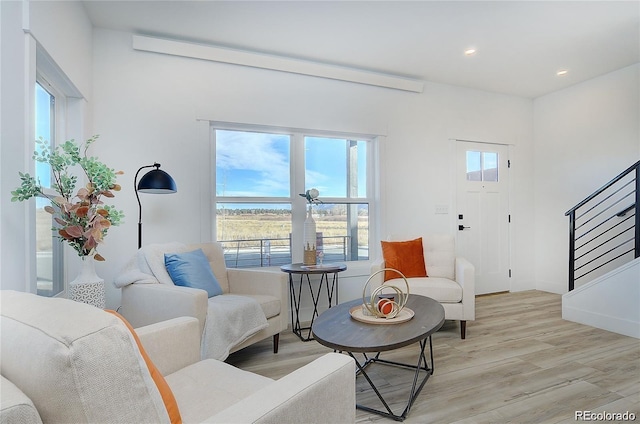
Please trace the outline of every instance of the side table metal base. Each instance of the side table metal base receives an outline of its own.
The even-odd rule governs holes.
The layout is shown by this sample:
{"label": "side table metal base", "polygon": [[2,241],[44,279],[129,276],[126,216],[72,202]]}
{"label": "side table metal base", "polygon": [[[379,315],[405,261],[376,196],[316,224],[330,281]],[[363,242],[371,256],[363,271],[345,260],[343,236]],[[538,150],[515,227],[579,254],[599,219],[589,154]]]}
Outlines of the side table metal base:
{"label": "side table metal base", "polygon": [[[434,365],[431,335],[428,338],[420,341],[420,350],[417,365],[407,364],[380,359],[380,352],[377,353],[375,357],[369,358],[364,354],[365,361],[362,365],[351,352],[347,353],[355,360],[357,368],[356,376],[361,375],[365,378],[383,405],[385,410],[376,409],[366,406],[357,403],[355,408],[377,414],[399,421],[404,421],[417,397],[434,370]],[[366,368],[370,365],[375,363],[383,365],[393,366],[401,368],[415,370],[415,372],[407,404],[401,414],[395,414],[391,409],[387,402],[366,372]],[[425,356],[425,350],[427,343],[427,339],[429,343],[430,353],[430,367]],[[421,371],[426,372],[425,376],[419,381]]]}
{"label": "side table metal base", "polygon": [[[338,303],[337,284],[338,286],[338,273],[332,273],[332,279],[330,284],[328,274],[323,272],[320,276],[320,280],[317,291],[315,293],[310,278],[310,274],[300,274],[300,278],[298,284],[297,297],[293,276],[293,274],[289,274],[289,281],[291,305],[292,332],[298,336],[303,341],[308,341],[313,340],[311,328],[315,319],[319,314],[318,309],[318,304],[322,290],[324,285],[326,289],[329,308]],[[305,279],[309,290],[313,305],[313,310],[310,324],[307,328],[301,326],[299,315],[301,299],[301,295],[304,285]],[[302,334],[304,330],[307,332],[306,336]],[[335,293],[335,303],[333,302],[334,298]]]}

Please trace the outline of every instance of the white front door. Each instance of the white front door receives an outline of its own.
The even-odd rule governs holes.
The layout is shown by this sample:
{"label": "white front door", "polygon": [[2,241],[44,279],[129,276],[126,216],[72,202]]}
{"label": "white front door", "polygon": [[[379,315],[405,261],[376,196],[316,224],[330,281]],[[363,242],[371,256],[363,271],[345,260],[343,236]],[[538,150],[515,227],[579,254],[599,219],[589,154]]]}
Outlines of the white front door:
{"label": "white front door", "polygon": [[457,242],[459,255],[466,258],[475,266],[476,278],[476,294],[482,294],[509,291],[510,286],[509,281],[510,274],[509,263],[509,221],[508,146],[504,145],[461,141],[457,141],[456,150],[457,214],[456,218]]}

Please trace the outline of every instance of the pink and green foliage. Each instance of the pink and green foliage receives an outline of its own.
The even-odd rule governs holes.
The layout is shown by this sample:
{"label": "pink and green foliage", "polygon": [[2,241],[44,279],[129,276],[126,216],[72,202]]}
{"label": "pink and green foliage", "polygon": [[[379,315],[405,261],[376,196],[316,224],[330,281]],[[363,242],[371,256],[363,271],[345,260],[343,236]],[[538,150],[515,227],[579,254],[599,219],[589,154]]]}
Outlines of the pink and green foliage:
{"label": "pink and green foliage", "polygon": [[[58,195],[48,194],[37,179],[26,173],[19,173],[22,185],[12,192],[12,201],[24,201],[34,197],[46,198],[52,203],[44,208],[53,218],[58,226],[54,230],[62,241],[66,241],[81,257],[93,256],[95,260],[104,261],[103,257],[96,252],[98,245],[103,242],[110,227],[119,225],[124,216],[123,212],[103,203],[102,198],[114,198],[113,192],[122,189],[116,182],[117,175],[121,175],[122,171],[116,172],[95,158],[87,156],[87,151],[90,145],[98,139],[97,135],[87,140],[82,147],[73,140],[69,140],[52,150],[48,143],[41,139],[37,141],[39,149],[34,152],[33,159],[38,162],[50,164],[53,179],[52,188]],[[78,176],[73,174],[71,169],[77,165],[82,169],[88,183],[76,191]]]}

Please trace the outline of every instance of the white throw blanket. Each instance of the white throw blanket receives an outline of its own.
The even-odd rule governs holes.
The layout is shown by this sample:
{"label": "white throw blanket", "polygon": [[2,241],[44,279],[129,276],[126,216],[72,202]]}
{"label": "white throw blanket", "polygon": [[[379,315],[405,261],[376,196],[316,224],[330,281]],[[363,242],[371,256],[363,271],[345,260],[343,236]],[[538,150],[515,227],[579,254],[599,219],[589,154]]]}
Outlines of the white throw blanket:
{"label": "white throw blanket", "polygon": [[156,244],[152,244],[145,246],[137,251],[135,256],[128,261],[123,269],[114,280],[114,284],[117,288],[121,288],[127,285],[136,283],[140,284],[159,283],[174,285],[166,269],[164,262],[164,253],[182,253],[188,251],[188,246],[182,243],[172,242],[174,243]]}
{"label": "white throw blanket", "polygon": [[[201,348],[202,358],[209,358],[223,360],[228,357],[230,349],[241,343],[254,334],[268,326],[267,320],[261,306],[255,299],[246,296],[231,294],[222,294],[208,299],[207,316],[204,329]],[[164,253],[181,253],[189,250],[185,244],[179,243],[167,243],[165,244],[153,244],[145,246],[127,263],[122,271],[114,280],[114,285],[119,288],[132,284],[174,284],[166,270],[164,262]]]}
{"label": "white throw blanket", "polygon": [[209,358],[223,361],[228,357],[230,349],[244,341],[257,332],[268,326],[267,319],[258,302],[254,299],[246,296],[229,294],[223,294],[209,299],[207,315],[201,349],[202,358]]}

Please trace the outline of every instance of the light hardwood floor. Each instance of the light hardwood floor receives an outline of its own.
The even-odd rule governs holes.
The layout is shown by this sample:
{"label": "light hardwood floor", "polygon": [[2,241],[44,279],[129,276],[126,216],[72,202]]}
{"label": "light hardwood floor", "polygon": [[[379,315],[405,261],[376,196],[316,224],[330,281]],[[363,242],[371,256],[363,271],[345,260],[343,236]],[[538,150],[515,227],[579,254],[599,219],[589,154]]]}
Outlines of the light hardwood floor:
{"label": "light hardwood floor", "polygon": [[[477,297],[476,302],[476,321],[467,323],[467,340],[460,340],[458,323],[447,321],[441,330],[433,336],[435,371],[416,400],[405,423],[575,423],[575,411],[610,412],[633,412],[640,422],[640,340],[563,320],[561,316],[561,296],[539,291],[528,291]],[[276,379],[330,351],[315,341],[302,342],[288,330],[280,338],[280,352],[274,356],[270,338],[231,355],[227,361],[235,366]],[[374,374],[381,389],[391,394],[389,399],[395,413],[401,412],[407,397],[396,390],[406,385],[412,374],[392,367],[380,367]],[[415,364],[419,347],[415,345],[385,354],[381,357]],[[376,408],[382,408],[371,395],[363,379],[357,379],[358,401]],[[357,422],[395,422],[377,415],[358,410],[356,414]]]}

